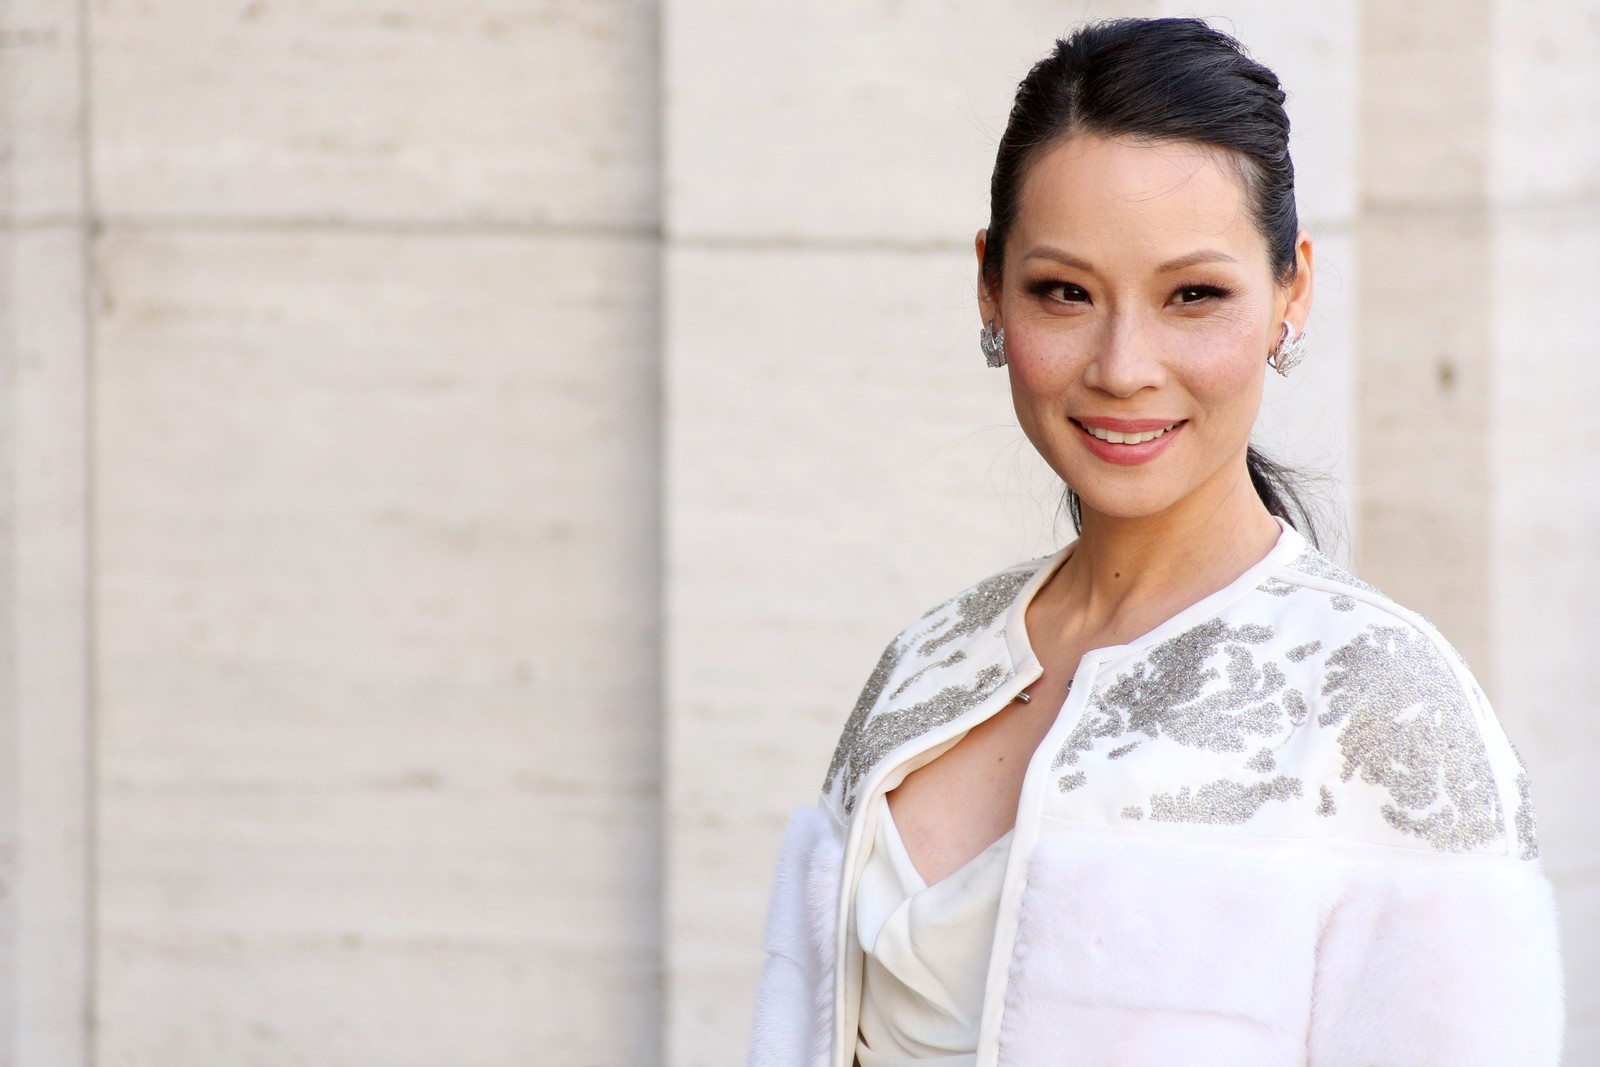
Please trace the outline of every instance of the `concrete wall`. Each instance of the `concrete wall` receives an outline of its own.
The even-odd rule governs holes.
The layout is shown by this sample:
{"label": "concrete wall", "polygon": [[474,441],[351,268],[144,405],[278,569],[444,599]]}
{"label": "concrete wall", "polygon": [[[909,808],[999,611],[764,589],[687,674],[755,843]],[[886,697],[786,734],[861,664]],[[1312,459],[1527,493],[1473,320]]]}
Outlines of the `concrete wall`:
{"label": "concrete wall", "polygon": [[[1082,17],[1186,13],[1158,0],[1062,4],[593,2],[0,0],[0,1027],[0,1065],[723,1063],[741,1060],[768,875],[783,817],[813,795],[845,711],[886,638],[926,606],[997,565],[1053,549],[1069,535],[1053,483],[1016,428],[1003,381],[977,354],[971,235],[985,221],[987,172],[1016,79]],[[1595,364],[1583,309],[1600,280],[1600,140],[1594,136],[1600,22],[1593,2],[1320,6],[1314,20],[1254,0],[1226,4],[1219,17],[1289,84],[1303,217],[1319,247],[1311,360],[1270,390],[1259,437],[1275,454],[1328,472],[1363,571],[1436,620],[1482,674],[1531,767],[1565,919],[1573,1017],[1568,1064],[1600,1064],[1600,864],[1582,785],[1600,739],[1589,712],[1600,686],[1586,642],[1600,589]]]}

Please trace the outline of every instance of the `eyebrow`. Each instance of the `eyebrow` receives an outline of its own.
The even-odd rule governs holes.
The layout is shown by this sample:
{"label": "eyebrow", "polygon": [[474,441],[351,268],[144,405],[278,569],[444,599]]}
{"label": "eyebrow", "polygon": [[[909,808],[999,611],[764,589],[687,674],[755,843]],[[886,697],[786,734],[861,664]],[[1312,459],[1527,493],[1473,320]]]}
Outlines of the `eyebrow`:
{"label": "eyebrow", "polygon": [[1040,246],[1030,251],[1024,258],[1029,259],[1046,259],[1093,274],[1095,269],[1089,262],[1064,251],[1048,246]]}
{"label": "eyebrow", "polygon": [[1202,263],[1217,262],[1237,263],[1236,258],[1219,250],[1209,249],[1204,249],[1166,262],[1157,268],[1157,273],[1166,273],[1185,269]]}
{"label": "eyebrow", "polygon": [[[1202,263],[1215,262],[1237,263],[1235,258],[1217,249],[1203,249],[1165,262],[1156,268],[1156,273],[1168,273],[1185,269]],[[1029,252],[1025,259],[1046,259],[1077,269],[1092,273],[1096,270],[1088,261],[1051,246],[1041,246]]]}

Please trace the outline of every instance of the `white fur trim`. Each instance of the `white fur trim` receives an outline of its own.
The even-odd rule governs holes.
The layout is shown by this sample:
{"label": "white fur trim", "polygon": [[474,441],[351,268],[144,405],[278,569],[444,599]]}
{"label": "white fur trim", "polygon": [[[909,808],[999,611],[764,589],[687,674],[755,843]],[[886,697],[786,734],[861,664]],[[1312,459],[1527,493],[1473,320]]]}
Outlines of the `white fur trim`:
{"label": "white fur trim", "polygon": [[1031,860],[1006,987],[999,1062],[1004,1067],[1070,1062],[1076,1067],[1326,1067],[1556,1067],[1561,1033],[1560,975],[1549,887],[1534,865],[1509,860],[1433,868],[1267,848],[1237,851],[1180,844],[1057,837],[1040,841]]}
{"label": "white fur trim", "polygon": [[794,813],[784,834],[773,879],[764,946],[769,956],[757,993],[748,1059],[748,1067],[816,1067],[826,1064],[831,1036],[836,922],[842,853],[829,816],[816,808],[806,808]]}
{"label": "white fur trim", "polygon": [[1318,970],[1308,1051],[1310,1067],[1367,1067],[1372,1064],[1402,1064],[1408,1067],[1554,1067],[1560,1060],[1564,1008],[1554,903],[1550,886],[1533,863],[1509,862],[1493,870],[1395,871],[1352,884],[1346,897],[1332,910],[1319,946]]}

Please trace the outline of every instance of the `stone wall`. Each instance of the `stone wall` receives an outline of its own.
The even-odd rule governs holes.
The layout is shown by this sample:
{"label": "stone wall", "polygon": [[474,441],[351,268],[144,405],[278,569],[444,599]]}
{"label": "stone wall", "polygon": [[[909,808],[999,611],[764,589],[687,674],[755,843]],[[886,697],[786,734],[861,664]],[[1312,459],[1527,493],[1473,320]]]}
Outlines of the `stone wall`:
{"label": "stone wall", "polygon": [[[199,0],[0,0],[0,1023],[0,1067],[160,1064],[719,1064],[741,1061],[768,877],[782,820],[814,793],[844,714],[887,637],[955,587],[1069,537],[1053,483],[1016,428],[1003,380],[977,354],[972,234],[985,221],[987,172],[1016,79],[1082,17],[1186,13],[1176,4],[738,3]],[[1600,677],[1587,647],[1600,589],[1595,363],[1584,312],[1600,278],[1600,14],[1592,1],[1321,5],[1314,19],[1248,0],[1217,19],[1282,74],[1290,89],[1302,214],[1318,245],[1318,286],[1307,366],[1270,387],[1259,438],[1276,455],[1330,474],[1329,505],[1348,516],[1338,553],[1441,625],[1482,675],[1531,768],[1563,914],[1572,1002],[1568,1064],[1600,1063],[1600,854],[1583,805]]]}
{"label": "stone wall", "polygon": [[652,3],[96,3],[14,3],[0,21],[8,141],[0,475],[7,510],[0,625],[0,915],[0,1063],[35,1067],[74,1064],[653,1062],[659,1034],[659,389],[657,27]]}
{"label": "stone wall", "polygon": [[629,2],[541,5],[372,1],[102,3],[92,7],[89,124],[99,228],[95,243],[93,455],[97,804],[97,1045],[102,1062],[506,1063],[546,1048],[564,1062],[645,1062],[654,1054],[657,995],[657,380],[656,31],[653,5]]}
{"label": "stone wall", "polygon": [[1547,872],[1556,883],[1568,977],[1568,1065],[1600,1064],[1600,844],[1590,807],[1593,759],[1600,750],[1600,664],[1592,650],[1600,609],[1600,475],[1600,431],[1591,415],[1600,403],[1600,366],[1583,309],[1600,283],[1600,6],[1588,0],[1529,7],[1493,0],[1447,4],[1366,4],[1361,33],[1362,190],[1360,248],[1358,477],[1361,568],[1365,577],[1433,619],[1471,663],[1530,768]]}

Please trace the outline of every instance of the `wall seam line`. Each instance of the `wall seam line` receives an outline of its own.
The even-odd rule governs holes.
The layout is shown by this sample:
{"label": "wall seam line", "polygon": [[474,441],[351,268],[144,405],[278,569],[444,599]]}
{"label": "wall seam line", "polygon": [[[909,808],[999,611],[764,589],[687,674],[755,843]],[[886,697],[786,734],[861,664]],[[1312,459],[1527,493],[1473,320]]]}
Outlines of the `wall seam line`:
{"label": "wall seam line", "polygon": [[80,194],[80,241],[83,329],[83,524],[83,627],[85,785],[84,840],[85,885],[83,1022],[85,1067],[93,1067],[98,1062],[99,826],[98,698],[99,689],[95,650],[97,636],[95,553],[95,461],[94,457],[96,333],[93,305],[97,284],[94,269],[94,242],[98,227],[97,207],[93,189],[92,138],[91,0],[77,0]]}

